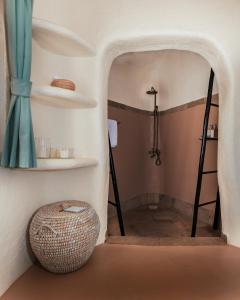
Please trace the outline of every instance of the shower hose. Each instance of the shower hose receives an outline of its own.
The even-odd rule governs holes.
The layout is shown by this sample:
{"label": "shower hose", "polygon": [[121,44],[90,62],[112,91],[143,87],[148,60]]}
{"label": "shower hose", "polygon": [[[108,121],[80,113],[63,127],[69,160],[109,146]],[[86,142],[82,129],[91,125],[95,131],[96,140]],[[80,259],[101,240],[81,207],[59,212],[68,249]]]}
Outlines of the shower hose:
{"label": "shower hose", "polygon": [[156,104],[154,110],[153,115],[154,119],[153,128],[153,146],[151,150],[149,152],[151,158],[155,158],[155,162],[156,166],[160,166],[161,164],[160,154],[161,154],[159,147],[159,114],[158,107]]}

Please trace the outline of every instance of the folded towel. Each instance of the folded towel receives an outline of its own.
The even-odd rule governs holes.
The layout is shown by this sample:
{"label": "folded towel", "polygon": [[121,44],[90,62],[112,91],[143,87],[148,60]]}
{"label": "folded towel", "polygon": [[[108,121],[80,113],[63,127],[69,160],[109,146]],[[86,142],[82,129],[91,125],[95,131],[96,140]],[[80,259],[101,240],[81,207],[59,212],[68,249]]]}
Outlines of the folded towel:
{"label": "folded towel", "polygon": [[114,148],[117,146],[118,140],[118,124],[116,120],[108,119],[108,130],[110,139],[111,147]]}

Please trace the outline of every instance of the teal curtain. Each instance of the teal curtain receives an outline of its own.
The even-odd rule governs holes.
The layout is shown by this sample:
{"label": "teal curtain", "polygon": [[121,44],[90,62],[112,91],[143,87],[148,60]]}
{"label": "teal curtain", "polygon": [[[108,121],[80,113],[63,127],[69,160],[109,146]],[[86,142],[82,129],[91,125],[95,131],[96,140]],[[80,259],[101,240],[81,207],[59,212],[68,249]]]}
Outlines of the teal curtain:
{"label": "teal curtain", "polygon": [[36,167],[36,161],[34,137],[32,123],[30,102],[31,86],[32,84],[30,80],[32,52],[32,10],[33,0],[5,0],[6,17],[8,49],[8,53],[11,79],[11,99],[5,135],[1,164],[3,167],[16,168],[29,168]]}

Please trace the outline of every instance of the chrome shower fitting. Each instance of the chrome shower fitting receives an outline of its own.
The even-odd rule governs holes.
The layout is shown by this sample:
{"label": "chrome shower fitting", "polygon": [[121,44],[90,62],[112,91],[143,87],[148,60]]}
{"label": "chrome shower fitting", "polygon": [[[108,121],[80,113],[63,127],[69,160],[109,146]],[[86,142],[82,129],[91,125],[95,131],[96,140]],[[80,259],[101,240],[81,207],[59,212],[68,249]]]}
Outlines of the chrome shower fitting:
{"label": "chrome shower fitting", "polygon": [[152,149],[148,152],[150,156],[150,158],[156,158],[155,163],[158,167],[159,166],[161,165],[161,161],[160,157],[161,153],[159,147],[159,114],[158,107],[156,101],[156,96],[158,93],[153,86],[151,89],[146,92],[149,95],[153,95],[154,97],[154,108],[153,115],[154,119],[153,130],[153,144]]}

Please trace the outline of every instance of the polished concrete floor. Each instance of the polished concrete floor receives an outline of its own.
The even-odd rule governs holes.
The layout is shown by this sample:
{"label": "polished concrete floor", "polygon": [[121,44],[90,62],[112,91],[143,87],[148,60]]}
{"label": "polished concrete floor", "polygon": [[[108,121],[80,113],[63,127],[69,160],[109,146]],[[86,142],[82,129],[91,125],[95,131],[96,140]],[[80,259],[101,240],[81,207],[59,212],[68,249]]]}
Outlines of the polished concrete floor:
{"label": "polished concrete floor", "polygon": [[[126,233],[127,236],[148,237],[155,237],[160,238],[171,237],[175,238],[184,237],[189,237],[191,233],[192,217],[186,215],[175,209],[170,208],[152,210],[147,206],[145,205],[135,209],[129,210],[123,213],[123,217]],[[222,234],[218,231],[214,231],[211,225],[200,221],[199,220],[197,230],[197,236],[204,237],[208,237],[219,236]],[[108,221],[108,236],[116,236],[120,235],[118,222],[117,217],[111,217]]]}
{"label": "polished concrete floor", "polygon": [[97,246],[89,262],[79,271],[64,275],[55,275],[47,272],[37,266],[33,266],[21,277],[14,284],[0,300],[240,300],[240,249],[228,246],[153,246],[105,245]]}

